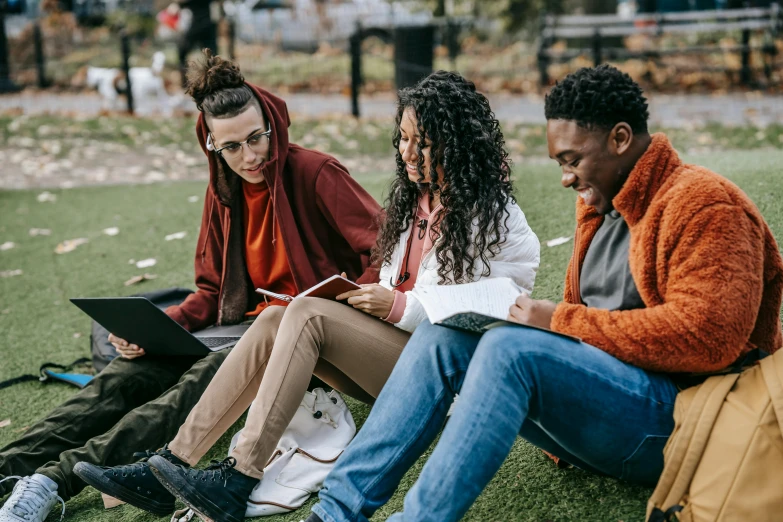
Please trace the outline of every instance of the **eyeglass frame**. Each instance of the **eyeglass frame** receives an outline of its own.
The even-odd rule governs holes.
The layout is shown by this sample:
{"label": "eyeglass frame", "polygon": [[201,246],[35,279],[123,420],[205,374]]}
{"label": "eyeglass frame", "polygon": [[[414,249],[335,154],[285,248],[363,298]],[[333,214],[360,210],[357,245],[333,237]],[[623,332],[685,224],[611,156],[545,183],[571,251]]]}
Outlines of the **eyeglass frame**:
{"label": "eyeglass frame", "polygon": [[271,142],[271,132],[272,134],[271,124],[268,123],[268,129],[262,132],[256,133],[248,137],[246,140],[238,142],[233,142],[229,144],[218,149],[214,149],[214,140],[210,131],[208,135],[209,140],[208,147],[211,145],[214,152],[218,154],[222,157],[224,157],[222,153],[223,150],[236,144],[240,146],[237,150],[241,151],[243,145],[248,144],[248,146],[252,151],[252,146],[247,143],[252,139],[258,136],[266,136]]}

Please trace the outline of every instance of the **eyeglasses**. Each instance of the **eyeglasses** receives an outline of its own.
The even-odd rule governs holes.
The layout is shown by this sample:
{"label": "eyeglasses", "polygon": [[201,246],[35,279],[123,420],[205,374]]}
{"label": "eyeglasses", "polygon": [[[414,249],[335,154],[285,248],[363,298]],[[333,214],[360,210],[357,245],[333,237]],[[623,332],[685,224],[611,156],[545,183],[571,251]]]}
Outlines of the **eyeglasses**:
{"label": "eyeglasses", "polygon": [[[265,153],[268,147],[271,134],[271,127],[266,131],[260,132],[252,135],[246,140],[239,142],[233,142],[219,149],[215,149],[215,152],[220,155],[225,159],[232,160],[240,158],[242,153],[242,145],[247,144],[250,149],[257,153],[261,154]],[[210,140],[214,141],[209,133]]]}

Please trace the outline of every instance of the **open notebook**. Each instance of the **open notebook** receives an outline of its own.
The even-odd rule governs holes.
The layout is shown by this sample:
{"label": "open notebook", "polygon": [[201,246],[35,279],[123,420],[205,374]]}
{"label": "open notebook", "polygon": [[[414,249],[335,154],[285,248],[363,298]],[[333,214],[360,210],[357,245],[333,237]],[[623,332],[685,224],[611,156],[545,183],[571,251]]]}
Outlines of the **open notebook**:
{"label": "open notebook", "polygon": [[514,326],[542,330],[580,342],[578,338],[543,328],[506,321],[509,309],[519,295],[525,291],[517,285],[508,277],[484,279],[478,282],[454,285],[425,285],[415,288],[412,292],[424,308],[431,323],[479,334],[498,326]]}
{"label": "open notebook", "polygon": [[285,294],[281,294],[258,288],[254,291],[269,297],[290,303],[295,299],[301,297],[316,297],[333,300],[340,294],[353,290],[361,288],[358,284],[339,275],[334,275],[295,296],[296,297]]}

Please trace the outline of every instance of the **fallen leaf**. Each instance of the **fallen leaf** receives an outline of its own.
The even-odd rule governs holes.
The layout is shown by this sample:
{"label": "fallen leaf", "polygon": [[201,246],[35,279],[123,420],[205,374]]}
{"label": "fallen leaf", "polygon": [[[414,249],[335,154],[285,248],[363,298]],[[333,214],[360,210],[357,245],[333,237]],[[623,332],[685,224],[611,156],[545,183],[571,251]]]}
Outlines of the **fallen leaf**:
{"label": "fallen leaf", "polygon": [[10,270],[0,271],[0,277],[5,278],[17,276],[24,274],[22,273],[24,272],[20,269],[16,269],[14,270]]}
{"label": "fallen leaf", "polygon": [[131,278],[124,283],[124,286],[129,286],[140,283],[147,280],[151,280],[157,278],[157,275],[145,273],[146,274],[135,276]]}
{"label": "fallen leaf", "polygon": [[29,231],[29,235],[32,236],[47,236],[51,235],[51,229],[31,228]]}
{"label": "fallen leaf", "polygon": [[149,258],[147,259],[141,260],[137,262],[136,263],[136,267],[139,268],[146,268],[151,267],[156,265],[156,259],[154,258]]}
{"label": "fallen leaf", "polygon": [[56,246],[55,251],[56,254],[62,254],[70,252],[74,250],[81,245],[89,242],[88,238],[78,238],[74,239],[66,240]]}
{"label": "fallen leaf", "polygon": [[37,196],[37,201],[40,202],[56,202],[57,198],[57,196],[47,191],[44,191]]}
{"label": "fallen leaf", "polygon": [[572,237],[557,237],[559,238],[552,239],[547,241],[546,243],[547,247],[553,247],[561,245],[566,243],[570,241]]}
{"label": "fallen leaf", "polygon": [[17,245],[13,242],[10,241],[0,244],[0,251],[6,251],[11,249],[15,247]]}
{"label": "fallen leaf", "polygon": [[[199,201],[199,197],[197,196],[191,196],[187,198],[187,201],[190,203],[195,203]],[[782,134],[781,136],[783,136]]]}
{"label": "fallen leaf", "polygon": [[8,426],[11,425],[11,421],[10,419],[6,419],[2,421],[0,421],[0,428],[3,428]]}
{"label": "fallen leaf", "polygon": [[159,171],[154,171],[154,170],[148,172],[145,177],[145,180],[149,182],[159,181],[163,181],[166,179],[166,175],[163,173]]}
{"label": "fallen leaf", "polygon": [[185,231],[175,233],[171,234],[165,236],[165,240],[168,241],[179,239],[182,239],[187,236]]}
{"label": "fallen leaf", "polygon": [[119,228],[117,227],[111,227],[103,230],[103,234],[110,236],[115,236],[120,233],[119,232]]}

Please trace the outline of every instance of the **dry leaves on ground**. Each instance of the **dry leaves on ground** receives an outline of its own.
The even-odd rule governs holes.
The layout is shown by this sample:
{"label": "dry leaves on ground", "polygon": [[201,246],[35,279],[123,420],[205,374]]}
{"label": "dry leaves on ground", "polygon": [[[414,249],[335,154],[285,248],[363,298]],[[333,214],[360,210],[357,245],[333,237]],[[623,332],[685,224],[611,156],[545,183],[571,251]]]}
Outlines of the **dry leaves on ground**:
{"label": "dry leaves on ground", "polygon": [[165,240],[168,241],[176,240],[185,238],[187,234],[185,231],[180,231],[182,232],[173,233],[165,236]]}
{"label": "dry leaves on ground", "polygon": [[143,281],[156,279],[158,276],[154,274],[145,273],[145,274],[135,276],[124,282],[124,286],[129,286],[143,282]]}
{"label": "dry leaves on ground", "polygon": [[572,237],[560,237],[546,241],[546,246],[549,247],[553,247],[561,245],[566,243],[570,241]]}
{"label": "dry leaves on ground", "polygon": [[47,191],[44,191],[37,196],[37,201],[40,202],[56,202],[57,198],[57,196]]}
{"label": "dry leaves on ground", "polygon": [[149,258],[147,259],[141,260],[135,263],[136,267],[141,269],[142,268],[146,268],[150,267],[155,266],[157,262],[155,258]]}
{"label": "dry leaves on ground", "polygon": [[86,238],[78,238],[66,240],[56,246],[54,253],[58,254],[62,254],[70,252],[76,249],[80,245],[88,243],[90,241]]}

